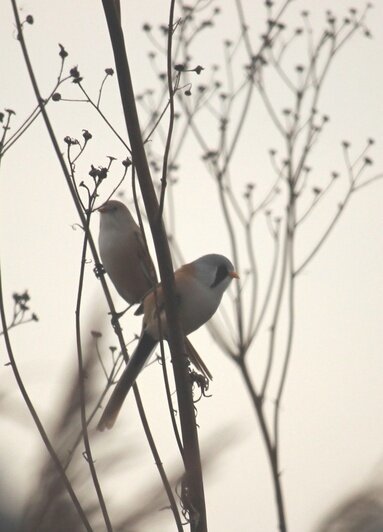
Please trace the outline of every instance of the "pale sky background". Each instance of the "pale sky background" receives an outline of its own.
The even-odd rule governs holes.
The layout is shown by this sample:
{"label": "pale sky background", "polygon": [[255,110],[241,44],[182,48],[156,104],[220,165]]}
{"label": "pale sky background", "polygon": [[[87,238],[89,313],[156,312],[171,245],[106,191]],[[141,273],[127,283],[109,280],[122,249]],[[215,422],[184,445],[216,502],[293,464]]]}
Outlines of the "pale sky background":
{"label": "pale sky background", "polygon": [[[327,243],[297,282],[297,319],[292,362],[282,407],[281,464],[289,530],[296,532],[312,531],[319,520],[339,499],[366,484],[382,480],[383,438],[383,367],[382,344],[383,284],[382,181],[356,194]],[[11,293],[29,288],[32,308],[41,320],[12,332],[15,357],[37,410],[48,427],[55,423],[56,406],[65,393],[68,370],[76,364],[74,317],[82,233],[73,229],[77,216],[44,127],[39,120],[4,158],[0,174],[0,245],[4,298],[10,310]],[[278,530],[273,495],[263,446],[242,381],[233,364],[220,353],[205,330],[200,330],[191,337],[215,376],[210,389],[212,397],[199,403],[198,419],[202,452],[215,437],[218,449],[222,430],[235,438],[205,476],[209,529],[213,532],[234,530],[271,532]],[[382,109],[383,3],[379,0],[367,20],[374,39],[356,36],[339,54],[324,91],[321,110],[332,117],[313,161],[318,182],[332,170],[344,170],[340,142],[348,138],[357,152],[369,136],[376,140],[373,175],[383,169],[381,149],[383,140]],[[62,43],[70,54],[66,68],[77,65],[94,96],[105,67],[114,67],[101,2],[68,0],[60,3],[37,0],[18,4],[25,15],[32,13],[36,24],[27,27],[26,36],[38,80],[45,95],[53,85],[59,67],[57,42]],[[177,238],[187,261],[209,252],[230,253],[226,237],[222,238],[222,220],[212,199],[215,188],[199,161],[200,156],[191,150],[183,158],[175,193]],[[31,478],[42,452],[39,436],[23,405],[10,368],[3,368],[8,356],[1,344],[0,389],[10,413],[0,420],[0,463],[2,481],[8,486],[7,498],[20,505],[29,488],[26,476]],[[126,471],[100,475],[106,496],[115,502],[143,500],[143,487],[159,479],[138,421],[134,400],[130,396],[116,428],[98,439],[94,454],[100,467],[119,438],[135,446]],[[15,124],[33,108],[34,99],[15,33],[10,2],[3,1],[0,22],[1,65],[0,104],[17,112]],[[95,136],[80,166],[85,176],[91,164],[105,164],[105,155],[124,157],[124,152],[91,109],[82,104],[60,102],[48,108],[60,140],[66,135],[79,136],[85,127]],[[155,27],[167,20],[167,2],[130,0],[122,3],[126,42],[137,93],[154,81],[146,55],[150,47],[140,27],[147,21]],[[164,464],[172,464],[173,447],[159,369],[155,363],[141,376],[139,384]],[[270,123],[263,121],[256,137],[243,144],[238,159],[238,180],[242,183],[270,173],[266,150],[281,145]],[[235,37],[234,10],[227,2],[215,32],[205,33],[209,41],[195,50],[195,62],[207,68],[198,81],[208,83],[210,65],[222,57],[221,39]],[[313,25],[321,27],[325,10],[331,8],[342,16],[349,7],[363,8],[363,2],[295,0],[286,19],[295,27],[301,24],[299,13],[306,8],[313,13]],[[85,290],[84,337],[95,312],[107,313],[103,295],[89,263]],[[115,76],[109,82],[104,95],[105,110],[118,130],[124,134]],[[250,25],[258,35],[265,12],[261,1],[245,0]],[[139,330],[140,321],[129,317],[123,325],[127,341]],[[143,532],[173,530],[163,515],[157,524],[151,522]],[[315,237],[315,228],[297,251],[302,257]],[[102,347],[117,343],[109,328]],[[256,244],[257,254],[268,253],[261,236]],[[117,308],[123,308],[123,301],[114,293]],[[94,236],[98,230],[98,218],[94,216]]]}

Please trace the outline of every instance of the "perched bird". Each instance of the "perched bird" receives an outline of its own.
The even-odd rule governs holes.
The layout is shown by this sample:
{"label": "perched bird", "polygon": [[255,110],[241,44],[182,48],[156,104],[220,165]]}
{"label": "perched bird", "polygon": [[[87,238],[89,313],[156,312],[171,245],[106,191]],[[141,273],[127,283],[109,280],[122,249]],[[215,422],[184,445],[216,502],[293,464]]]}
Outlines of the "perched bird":
{"label": "perched bird", "polygon": [[[179,316],[183,331],[187,335],[196,330],[211,318],[216,311],[221,301],[223,294],[228,287],[233,278],[239,277],[230,261],[225,256],[214,254],[209,254],[183,266],[175,272],[175,282],[178,301]],[[129,391],[148,358],[160,339],[158,320],[160,319],[162,336],[166,339],[168,334],[162,287],[159,285],[155,292],[149,292],[142,303],[143,313],[143,322],[141,335],[137,346],[110,398],[98,425],[98,429],[112,428],[122,405]]]}
{"label": "perched bird", "polygon": [[[128,208],[122,202],[115,200],[110,200],[99,207],[100,218],[99,243],[99,250],[103,266],[121,297],[131,305],[141,302],[146,294],[155,287],[155,268],[146,247],[140,227],[136,223]],[[212,376],[206,365],[190,342],[187,339],[185,344],[189,359],[197,369],[208,379],[212,380]]]}
{"label": "perched bird", "polygon": [[97,209],[100,213],[99,249],[102,263],[120,296],[130,304],[140,303],[147,292],[155,286],[155,271],[153,263],[147,251],[140,228],[136,223],[129,210],[122,202],[115,200],[109,200]]}

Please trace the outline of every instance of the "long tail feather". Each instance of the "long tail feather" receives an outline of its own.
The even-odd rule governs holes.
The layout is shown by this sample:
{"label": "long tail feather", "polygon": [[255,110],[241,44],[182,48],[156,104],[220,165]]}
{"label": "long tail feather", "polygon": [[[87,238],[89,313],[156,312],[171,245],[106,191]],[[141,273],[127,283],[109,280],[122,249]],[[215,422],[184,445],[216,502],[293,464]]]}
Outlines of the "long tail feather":
{"label": "long tail feather", "polygon": [[185,338],[185,345],[188,356],[190,360],[197,370],[198,370],[208,379],[212,381],[213,378],[211,373],[202,359],[188,338]]}
{"label": "long tail feather", "polygon": [[125,399],[148,358],[157,343],[157,341],[148,334],[143,332],[137,347],[129,361],[108,402],[97,426],[98,431],[102,431],[106,428],[111,429],[114,424]]}

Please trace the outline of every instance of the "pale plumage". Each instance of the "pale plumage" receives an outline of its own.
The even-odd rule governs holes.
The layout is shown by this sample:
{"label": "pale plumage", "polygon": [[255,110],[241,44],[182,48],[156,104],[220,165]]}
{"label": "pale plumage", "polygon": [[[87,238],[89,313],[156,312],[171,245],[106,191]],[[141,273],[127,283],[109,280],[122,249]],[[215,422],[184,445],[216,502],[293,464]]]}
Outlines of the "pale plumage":
{"label": "pale plumage", "polygon": [[[115,200],[109,200],[99,208],[100,216],[99,247],[101,259],[104,267],[120,296],[131,305],[142,301],[143,297],[154,287],[155,272],[154,265],[146,248],[140,227],[135,222],[129,210],[122,202]],[[188,339],[185,344],[189,358],[195,367],[207,378],[212,380],[212,376],[208,368],[190,342]]]}
{"label": "pale plumage", "polygon": [[[175,272],[175,280],[180,322],[185,334],[189,334],[208,321],[216,311],[221,301],[223,294],[233,278],[239,278],[233,266],[227,258],[221,255],[212,254],[201,257],[195,261],[183,266]],[[153,292],[149,293],[144,300],[142,306],[144,316],[141,336],[138,345],[114,390],[98,425],[99,431],[113,426],[125,398],[147,360],[160,338],[158,327],[158,309],[160,313],[161,329],[165,339],[167,334],[167,325],[163,302],[163,295],[161,285],[156,289],[157,306],[155,302],[155,296]]]}
{"label": "pale plumage", "polygon": [[130,304],[139,303],[143,297],[154,285],[154,267],[150,257],[147,252],[140,228],[136,223],[127,207],[122,203],[116,200],[110,200],[99,208],[100,216],[99,249],[102,262],[105,269],[119,294]]}
{"label": "pale plumage", "polygon": [[[179,298],[179,314],[185,336],[190,334],[211,318],[217,309],[222,298],[224,292],[233,278],[237,276],[230,261],[221,255],[212,254],[201,257],[195,261],[184,265],[175,272],[176,291]],[[143,328],[158,340],[159,336],[154,293],[149,293],[143,303],[144,316],[143,321]],[[161,311],[162,333],[166,338],[166,317],[163,308],[163,295],[161,285],[157,290],[157,305]]]}

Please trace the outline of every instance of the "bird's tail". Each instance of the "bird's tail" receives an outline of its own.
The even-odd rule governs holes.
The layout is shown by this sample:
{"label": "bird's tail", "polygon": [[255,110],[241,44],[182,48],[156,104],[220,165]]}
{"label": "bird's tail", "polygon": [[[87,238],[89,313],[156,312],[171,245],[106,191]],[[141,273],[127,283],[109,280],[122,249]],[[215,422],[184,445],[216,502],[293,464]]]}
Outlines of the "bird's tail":
{"label": "bird's tail", "polygon": [[208,368],[194,347],[188,338],[185,338],[185,346],[187,354],[189,359],[198,371],[199,371],[203,374],[205,378],[212,381],[213,379],[212,375]]}
{"label": "bird's tail", "polygon": [[140,372],[155,346],[158,342],[152,336],[147,333],[143,333],[135,350],[126,367],[109,400],[97,426],[98,430],[102,431],[106,428],[111,429],[114,424],[125,399]]}

